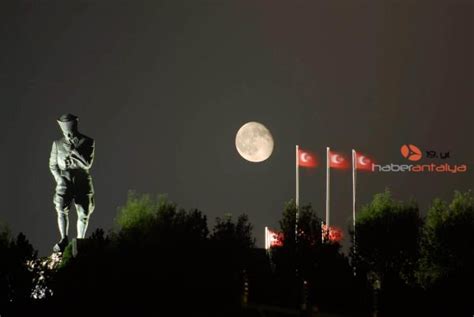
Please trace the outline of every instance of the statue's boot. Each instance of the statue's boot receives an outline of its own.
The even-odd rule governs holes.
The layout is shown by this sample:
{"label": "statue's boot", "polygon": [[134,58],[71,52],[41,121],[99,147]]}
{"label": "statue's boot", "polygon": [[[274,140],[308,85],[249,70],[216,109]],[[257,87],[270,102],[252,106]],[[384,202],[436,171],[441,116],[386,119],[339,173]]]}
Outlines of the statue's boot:
{"label": "statue's boot", "polygon": [[64,252],[65,249],[69,243],[68,237],[67,236],[63,238],[53,247],[53,251],[56,252]]}

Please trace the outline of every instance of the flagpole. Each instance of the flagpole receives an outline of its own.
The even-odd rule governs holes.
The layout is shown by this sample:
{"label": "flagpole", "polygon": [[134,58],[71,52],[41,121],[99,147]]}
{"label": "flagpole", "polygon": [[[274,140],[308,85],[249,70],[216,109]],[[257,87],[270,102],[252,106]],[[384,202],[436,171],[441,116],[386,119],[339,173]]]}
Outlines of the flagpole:
{"label": "flagpole", "polygon": [[296,158],[295,162],[296,182],[296,189],[295,202],[297,209],[299,205],[299,166],[298,157],[299,147],[300,146],[296,145],[296,154],[295,158]]}
{"label": "flagpole", "polygon": [[296,187],[295,200],[296,210],[295,229],[295,241],[297,241],[298,220],[299,216],[299,147],[300,146],[296,145],[296,151],[295,155],[296,161],[295,159],[296,165],[295,163],[296,183]]}
{"label": "flagpole", "polygon": [[[295,156],[296,160],[295,165],[296,179],[296,192],[295,205],[296,209],[295,228],[295,256],[297,255],[296,248],[297,248],[298,240],[298,230],[299,210],[299,147],[300,146],[296,145],[296,149]],[[297,279],[299,279],[298,266],[298,264],[295,268],[295,274]]]}
{"label": "flagpole", "polygon": [[331,148],[327,147],[326,156],[326,222],[327,230],[329,230],[330,222],[330,209],[329,211],[330,205],[330,160],[329,162],[330,156],[330,149]]}
{"label": "flagpole", "polygon": [[353,199],[352,203],[353,215],[353,221],[354,239],[354,243],[355,241],[355,235],[356,215],[356,163],[356,152],[353,148],[352,153],[352,170],[353,190]]}
{"label": "flagpole", "polygon": [[268,228],[269,227],[265,226],[265,248],[268,253]]}
{"label": "flagpole", "polygon": [[[356,250],[356,181],[357,157],[357,153],[353,148],[352,151],[352,167],[353,195],[352,207],[353,211],[353,252],[355,256]],[[353,271],[354,277],[356,274],[356,269],[354,265],[353,264],[353,268],[354,272]]]}

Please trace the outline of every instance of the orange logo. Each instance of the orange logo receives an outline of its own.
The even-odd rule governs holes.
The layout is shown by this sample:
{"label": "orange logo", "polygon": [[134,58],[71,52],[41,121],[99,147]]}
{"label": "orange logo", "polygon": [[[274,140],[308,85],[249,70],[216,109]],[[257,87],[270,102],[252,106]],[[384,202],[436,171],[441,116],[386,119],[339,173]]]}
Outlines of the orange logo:
{"label": "orange logo", "polygon": [[422,153],[420,149],[416,146],[412,144],[406,144],[401,147],[401,152],[402,156],[411,161],[417,161],[421,159],[422,157]]}

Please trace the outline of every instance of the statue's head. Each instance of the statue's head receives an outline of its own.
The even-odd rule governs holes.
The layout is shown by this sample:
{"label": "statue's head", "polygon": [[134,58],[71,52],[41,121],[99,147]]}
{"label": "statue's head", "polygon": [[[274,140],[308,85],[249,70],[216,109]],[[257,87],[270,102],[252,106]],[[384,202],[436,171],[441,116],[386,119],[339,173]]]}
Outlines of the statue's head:
{"label": "statue's head", "polygon": [[66,139],[70,139],[78,133],[78,117],[74,115],[70,114],[63,114],[57,121],[61,129],[63,134]]}

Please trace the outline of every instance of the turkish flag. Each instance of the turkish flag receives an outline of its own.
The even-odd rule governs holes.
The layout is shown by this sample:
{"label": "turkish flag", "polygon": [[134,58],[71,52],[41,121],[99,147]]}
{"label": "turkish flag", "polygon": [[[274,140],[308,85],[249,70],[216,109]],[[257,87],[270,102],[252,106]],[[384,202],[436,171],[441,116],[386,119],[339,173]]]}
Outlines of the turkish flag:
{"label": "turkish flag", "polygon": [[340,228],[333,226],[329,226],[329,233],[327,225],[323,224],[322,227],[321,226],[323,236],[325,236],[328,234],[329,241],[334,242],[340,242],[343,238],[344,236],[342,231]]}
{"label": "turkish flag", "polygon": [[268,249],[272,247],[281,247],[283,244],[283,234],[272,230],[265,227],[266,243],[265,249]]}
{"label": "turkish flag", "polygon": [[329,167],[332,168],[344,169],[349,167],[349,164],[347,158],[343,155],[342,154],[330,151],[329,152],[329,158],[328,156],[329,162]]}
{"label": "turkish flag", "polygon": [[306,150],[298,149],[298,165],[302,167],[316,167],[317,163],[316,161],[316,157],[314,154],[307,151]]}
{"label": "turkish flag", "polygon": [[355,153],[355,168],[359,170],[373,171],[372,170],[373,162],[374,161],[365,155],[357,152],[355,152]]}

